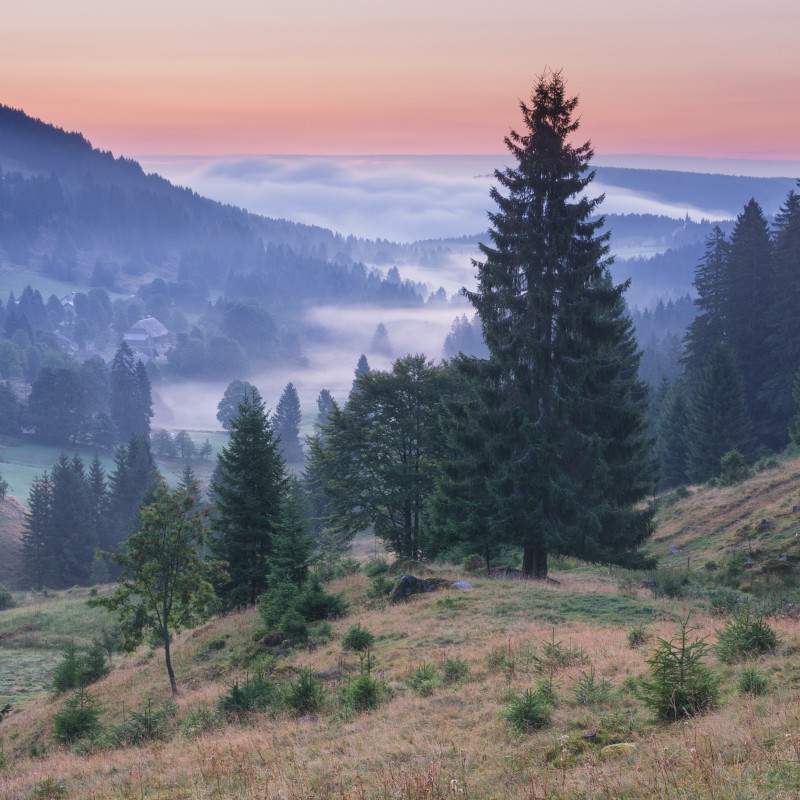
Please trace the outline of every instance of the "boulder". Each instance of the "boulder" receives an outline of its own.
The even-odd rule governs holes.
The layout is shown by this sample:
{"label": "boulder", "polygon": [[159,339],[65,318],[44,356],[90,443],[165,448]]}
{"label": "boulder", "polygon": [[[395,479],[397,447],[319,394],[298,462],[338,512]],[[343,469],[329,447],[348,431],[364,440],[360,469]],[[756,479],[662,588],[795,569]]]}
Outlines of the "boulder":
{"label": "boulder", "polygon": [[416,594],[432,592],[444,586],[449,586],[450,582],[444,579],[436,578],[421,579],[409,574],[401,574],[396,579],[389,596],[392,602],[409,599],[412,595]]}

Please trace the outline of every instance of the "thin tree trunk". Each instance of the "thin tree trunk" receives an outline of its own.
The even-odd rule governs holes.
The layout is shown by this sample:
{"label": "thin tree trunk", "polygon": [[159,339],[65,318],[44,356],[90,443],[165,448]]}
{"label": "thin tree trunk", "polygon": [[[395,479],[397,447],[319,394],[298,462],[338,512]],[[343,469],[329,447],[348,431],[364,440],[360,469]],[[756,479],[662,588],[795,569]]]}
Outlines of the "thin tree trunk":
{"label": "thin tree trunk", "polygon": [[164,626],[164,644],[165,658],[171,689],[172,695],[175,696],[179,694],[173,668],[171,663],[170,648],[170,639],[168,630],[166,626]]}

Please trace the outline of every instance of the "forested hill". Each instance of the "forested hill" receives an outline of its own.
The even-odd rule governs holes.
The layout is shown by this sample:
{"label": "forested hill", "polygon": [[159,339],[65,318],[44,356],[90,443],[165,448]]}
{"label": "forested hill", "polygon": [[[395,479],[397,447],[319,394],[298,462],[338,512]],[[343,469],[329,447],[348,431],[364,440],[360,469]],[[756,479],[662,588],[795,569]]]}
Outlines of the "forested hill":
{"label": "forested hill", "polygon": [[266,273],[284,288],[276,307],[285,308],[299,299],[325,301],[328,295],[388,303],[418,301],[415,287],[397,280],[383,281],[382,277],[358,265],[362,259],[373,262],[387,244],[341,236],[323,228],[259,216],[202,197],[188,189],[177,187],[155,174],[145,174],[138,162],[95,149],[80,133],[69,133],[9,107],[0,106],[0,268],[42,273],[56,279],[114,290],[132,290],[147,280],[192,281],[205,291],[223,291],[230,274]]}

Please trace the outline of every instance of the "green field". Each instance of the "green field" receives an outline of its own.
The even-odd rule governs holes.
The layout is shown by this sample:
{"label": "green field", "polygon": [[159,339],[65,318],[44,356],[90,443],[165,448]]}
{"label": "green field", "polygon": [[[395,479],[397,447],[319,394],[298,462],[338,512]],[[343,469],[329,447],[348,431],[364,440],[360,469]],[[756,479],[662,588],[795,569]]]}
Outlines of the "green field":
{"label": "green field", "polygon": [[[23,440],[16,440],[7,444],[0,444],[0,474],[9,484],[8,495],[17,499],[23,504],[27,502],[30,488],[35,478],[51,468],[63,451],[70,456],[77,454],[81,456],[88,468],[96,451],[92,448],[81,446],[63,447],[47,445]],[[215,464],[215,455],[227,442],[227,432],[188,431],[198,448],[208,438],[213,448],[212,456],[207,461],[200,458],[186,459],[157,459],[158,468],[169,485],[174,486],[178,483],[182,471],[187,464],[191,465],[201,483],[208,484]],[[98,453],[107,475],[114,469],[113,455],[108,453]]]}
{"label": "green field", "polygon": [[53,669],[60,657],[63,646],[73,640],[78,647],[88,645],[105,630],[110,631],[114,623],[111,615],[103,609],[88,607],[85,602],[91,590],[84,588],[55,594],[36,592],[16,593],[14,597],[19,607],[0,611],[0,707],[6,702],[15,703],[49,693]]}

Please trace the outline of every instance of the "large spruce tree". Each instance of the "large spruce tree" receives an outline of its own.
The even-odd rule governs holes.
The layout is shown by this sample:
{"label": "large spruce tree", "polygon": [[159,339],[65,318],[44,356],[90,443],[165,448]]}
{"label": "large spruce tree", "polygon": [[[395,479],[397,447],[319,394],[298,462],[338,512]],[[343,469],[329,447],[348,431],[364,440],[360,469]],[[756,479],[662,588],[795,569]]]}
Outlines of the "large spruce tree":
{"label": "large spruce tree", "polygon": [[646,394],[637,377],[638,355],[623,300],[626,285],[613,286],[608,273],[608,234],[599,232],[604,221],[592,218],[602,198],[592,199],[585,193],[594,175],[588,167],[592,152],[589,142],[576,146],[569,142],[579,125],[574,115],[578,100],[568,96],[561,73],[542,75],[533,90],[530,106],[521,102],[525,131],[511,132],[505,141],[517,164],[494,174],[499,185],[490,192],[499,209],[489,215],[491,244],[480,245],[485,260],[478,262],[478,287],[467,295],[480,314],[490,359],[500,369],[496,414],[485,421],[485,436],[497,450],[500,472],[492,487],[502,523],[496,534],[523,548],[523,573],[539,578],[547,576],[547,553],[571,553],[594,561],[631,562],[634,548],[651,534],[653,514],[639,505],[650,488],[653,475],[644,420]]}
{"label": "large spruce tree", "polygon": [[731,238],[727,284],[726,340],[730,345],[735,363],[741,375],[747,409],[752,427],[760,441],[775,447],[781,443],[780,438],[772,428],[768,410],[760,399],[765,384],[770,377],[773,368],[765,348],[768,331],[769,311],[774,289],[771,243],[768,226],[761,207],[752,198],[738,217]]}
{"label": "large spruce tree", "polygon": [[273,538],[278,528],[289,485],[284,461],[279,448],[273,426],[258,392],[252,387],[240,402],[237,415],[232,419],[228,444],[221,450],[211,487],[215,502],[214,527],[217,533],[212,546],[215,555],[227,564],[228,577],[218,588],[219,595],[229,607],[252,606],[268,586],[269,564],[274,552]]}

